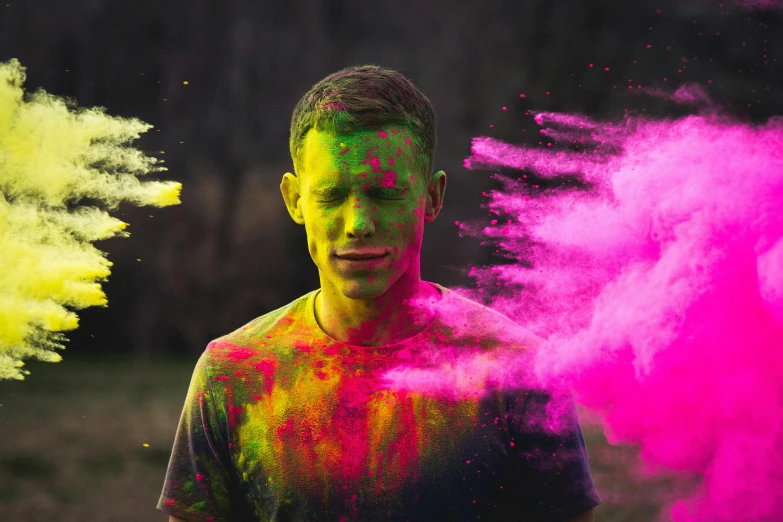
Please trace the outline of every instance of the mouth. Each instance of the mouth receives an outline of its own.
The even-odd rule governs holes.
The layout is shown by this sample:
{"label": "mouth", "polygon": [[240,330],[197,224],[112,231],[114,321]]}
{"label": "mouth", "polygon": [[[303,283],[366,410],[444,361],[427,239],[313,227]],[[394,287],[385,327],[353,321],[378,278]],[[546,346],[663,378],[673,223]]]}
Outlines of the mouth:
{"label": "mouth", "polygon": [[377,269],[387,256],[389,252],[382,251],[357,251],[343,252],[339,254],[335,254],[338,264],[345,270],[351,271],[356,270],[363,271]]}
{"label": "mouth", "polygon": [[386,256],[387,252],[384,250],[364,250],[362,251],[353,251],[343,252],[335,255],[338,259],[350,261],[365,261],[378,260]]}

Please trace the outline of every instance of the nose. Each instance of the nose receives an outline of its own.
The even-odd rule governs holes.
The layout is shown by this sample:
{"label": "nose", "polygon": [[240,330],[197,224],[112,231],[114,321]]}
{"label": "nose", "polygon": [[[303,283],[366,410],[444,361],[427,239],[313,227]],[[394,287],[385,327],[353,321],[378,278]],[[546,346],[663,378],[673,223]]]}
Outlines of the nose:
{"label": "nose", "polygon": [[375,225],[373,217],[373,212],[370,207],[371,203],[367,198],[356,197],[350,202],[350,206],[346,212],[345,227],[346,236],[352,239],[361,239],[374,237],[375,232]]}

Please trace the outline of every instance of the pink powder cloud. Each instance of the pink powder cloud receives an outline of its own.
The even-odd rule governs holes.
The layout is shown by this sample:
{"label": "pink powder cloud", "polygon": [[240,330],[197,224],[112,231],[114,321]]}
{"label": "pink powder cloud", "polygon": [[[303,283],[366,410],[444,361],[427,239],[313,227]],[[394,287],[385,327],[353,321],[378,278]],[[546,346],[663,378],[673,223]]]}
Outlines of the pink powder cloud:
{"label": "pink powder cloud", "polygon": [[[543,113],[536,119],[557,143],[584,144],[577,152],[511,145],[489,138],[474,138],[472,154],[465,164],[472,168],[498,166],[532,170],[542,178],[576,173],[591,189],[567,188],[541,193],[507,177],[504,190],[493,191],[489,207],[499,214],[496,224],[480,231],[521,263],[478,269],[477,279],[502,283],[493,307],[546,340],[534,363],[540,379],[572,385],[579,401],[602,418],[611,441],[640,444],[642,458],[651,467],[700,473],[704,481],[696,495],[674,502],[669,512],[675,521],[783,520],[783,118],[774,118],[760,126],[739,123],[716,112],[668,121],[629,117],[609,125],[576,115]],[[681,101],[705,101],[691,88],[673,95]]]}

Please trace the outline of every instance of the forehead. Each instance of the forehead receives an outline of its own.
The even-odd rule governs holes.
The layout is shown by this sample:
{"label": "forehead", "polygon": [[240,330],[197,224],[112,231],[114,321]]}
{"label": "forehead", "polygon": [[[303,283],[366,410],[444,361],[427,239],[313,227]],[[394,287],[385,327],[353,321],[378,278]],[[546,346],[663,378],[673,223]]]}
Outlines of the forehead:
{"label": "forehead", "polygon": [[354,177],[372,178],[392,171],[397,177],[404,175],[408,179],[411,175],[415,179],[419,177],[422,170],[418,161],[420,154],[411,132],[404,127],[391,125],[382,129],[366,130],[349,134],[338,134],[313,128],[308,131],[303,142],[301,168],[307,177],[312,178],[333,177],[343,175]]}

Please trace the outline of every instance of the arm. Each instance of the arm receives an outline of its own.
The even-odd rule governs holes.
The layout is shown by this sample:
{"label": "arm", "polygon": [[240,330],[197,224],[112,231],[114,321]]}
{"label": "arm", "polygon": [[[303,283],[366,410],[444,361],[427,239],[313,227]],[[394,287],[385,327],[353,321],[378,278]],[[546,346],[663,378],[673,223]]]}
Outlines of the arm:
{"label": "arm", "polygon": [[591,478],[586,450],[576,409],[569,392],[560,391],[531,390],[522,397],[512,397],[508,404],[510,434],[515,440],[514,448],[522,479],[520,485],[523,491],[534,491],[536,496],[531,508],[532,519],[555,519],[567,522],[594,522],[593,508],[601,502]]}
{"label": "arm", "polygon": [[[174,516],[170,516],[168,522],[188,522],[184,520],[176,517]],[[576,518],[575,520],[577,520]]]}
{"label": "arm", "polygon": [[162,492],[156,508],[177,520],[203,520],[211,516],[220,520],[232,520],[231,513],[234,506],[231,498],[234,486],[233,470],[224,423],[226,417],[221,399],[214,396],[209,377],[205,352],[196,364],[178,426]]}
{"label": "arm", "polygon": [[594,508],[592,508],[587,511],[576,517],[569,520],[568,522],[594,522]]}

